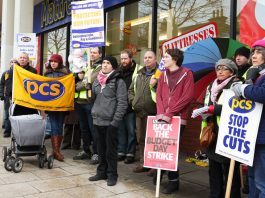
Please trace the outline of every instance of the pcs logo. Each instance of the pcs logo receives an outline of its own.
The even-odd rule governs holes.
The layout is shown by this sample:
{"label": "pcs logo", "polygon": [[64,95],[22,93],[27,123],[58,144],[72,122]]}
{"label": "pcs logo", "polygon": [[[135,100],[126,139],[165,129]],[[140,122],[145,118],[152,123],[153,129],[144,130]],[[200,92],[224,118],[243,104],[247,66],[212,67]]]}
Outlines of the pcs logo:
{"label": "pcs logo", "polygon": [[232,97],[231,99],[230,97],[229,103],[229,107],[234,111],[240,113],[248,113],[252,111],[255,107],[255,103],[253,101],[244,99],[240,99],[240,100],[234,97]]}
{"label": "pcs logo", "polygon": [[31,40],[31,38],[29,37],[23,36],[25,37],[21,37],[21,41],[24,42],[30,42]]}
{"label": "pcs logo", "polygon": [[25,79],[24,82],[24,88],[31,97],[33,99],[41,101],[50,101],[55,100],[61,97],[65,92],[65,88],[63,84],[57,81],[49,82],[42,82],[34,80],[29,80]]}

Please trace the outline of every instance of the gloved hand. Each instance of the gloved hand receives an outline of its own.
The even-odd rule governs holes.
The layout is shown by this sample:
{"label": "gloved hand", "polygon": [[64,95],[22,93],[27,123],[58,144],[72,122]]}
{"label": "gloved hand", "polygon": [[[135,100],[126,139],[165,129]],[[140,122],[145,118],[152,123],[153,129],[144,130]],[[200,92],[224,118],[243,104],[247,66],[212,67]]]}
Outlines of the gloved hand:
{"label": "gloved hand", "polygon": [[197,109],[195,109],[193,110],[191,118],[195,118],[199,116],[203,118],[201,119],[205,119],[209,116],[213,114],[214,110],[214,105],[209,105],[211,106],[205,106],[201,108]]}
{"label": "gloved hand", "polygon": [[234,93],[236,98],[240,98],[241,96],[245,97],[244,94],[244,89],[249,85],[247,84],[236,84],[232,86],[231,89]]}
{"label": "gloved hand", "polygon": [[247,72],[246,79],[246,81],[250,82],[248,81],[256,82],[254,81],[258,78],[260,69],[256,67],[254,67],[250,68]]}

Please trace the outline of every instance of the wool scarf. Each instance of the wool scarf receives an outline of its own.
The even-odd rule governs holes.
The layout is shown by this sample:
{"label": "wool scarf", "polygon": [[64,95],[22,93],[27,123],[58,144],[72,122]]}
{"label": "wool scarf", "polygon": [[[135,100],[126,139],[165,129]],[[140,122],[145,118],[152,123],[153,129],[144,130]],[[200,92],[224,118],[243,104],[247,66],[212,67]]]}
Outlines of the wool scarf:
{"label": "wool scarf", "polygon": [[236,76],[232,76],[228,78],[222,82],[218,84],[218,79],[215,79],[212,85],[211,92],[211,100],[214,104],[216,102],[216,98],[218,94],[228,83],[233,77],[234,77]]}
{"label": "wool scarf", "polygon": [[100,85],[101,85],[101,91],[104,87],[105,89],[106,83],[106,82],[108,78],[112,73],[113,71],[107,74],[105,74],[101,71],[100,71],[97,77],[98,80]]}

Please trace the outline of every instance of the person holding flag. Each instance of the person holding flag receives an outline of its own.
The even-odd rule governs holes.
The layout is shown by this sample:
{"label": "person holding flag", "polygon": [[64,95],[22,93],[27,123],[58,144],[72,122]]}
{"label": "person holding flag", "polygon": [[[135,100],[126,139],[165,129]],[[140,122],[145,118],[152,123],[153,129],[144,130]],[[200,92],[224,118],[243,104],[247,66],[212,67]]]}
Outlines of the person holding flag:
{"label": "person holding flag", "polygon": [[[54,158],[58,160],[59,161],[63,161],[64,157],[60,150],[61,145],[63,138],[63,125],[66,113],[65,111],[47,111],[47,113],[49,117],[51,125],[51,140]],[[55,78],[64,76],[70,73],[68,69],[63,65],[63,61],[62,57],[58,54],[54,54],[49,58],[49,63],[44,74],[44,76],[52,78]]]}

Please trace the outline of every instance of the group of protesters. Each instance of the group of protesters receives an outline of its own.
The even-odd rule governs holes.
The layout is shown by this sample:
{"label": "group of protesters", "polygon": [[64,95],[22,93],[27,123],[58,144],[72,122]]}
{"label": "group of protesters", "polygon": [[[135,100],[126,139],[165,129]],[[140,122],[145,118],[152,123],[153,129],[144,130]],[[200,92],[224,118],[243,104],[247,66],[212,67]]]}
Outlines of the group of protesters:
{"label": "group of protesters", "polygon": [[[120,52],[120,66],[115,57],[106,55],[103,59],[101,47],[95,47],[90,50],[91,70],[87,70],[86,67],[75,68],[73,71],[75,79],[75,114],[77,118],[83,144],[82,151],[72,158],[76,160],[91,159],[92,164],[98,164],[96,174],[88,179],[90,181],[107,180],[107,186],[116,185],[118,177],[117,165],[120,160],[129,165],[135,162],[136,149],[139,153],[139,158],[133,172],[138,173],[147,172],[147,175],[152,176],[155,185],[157,175],[156,170],[143,167],[146,130],[148,116],[156,116],[157,121],[170,124],[173,116],[180,116],[181,120],[180,135],[183,135],[185,127],[190,117],[190,108],[193,101],[195,92],[193,74],[191,70],[182,66],[184,55],[183,51],[176,49],[167,49],[163,55],[165,71],[160,72],[155,52],[149,50],[144,53],[143,67],[133,60],[133,53],[127,49]],[[202,113],[208,116],[203,116],[202,126],[206,126],[211,120],[218,131],[222,105],[223,89],[231,89],[237,97],[241,97],[265,104],[265,71],[265,40],[258,40],[251,46],[251,50],[245,47],[237,48],[233,59],[224,58],[215,63],[216,79],[207,87],[203,105],[208,109]],[[265,114],[262,113],[257,140],[253,167],[248,168],[249,197],[265,197],[265,146]],[[216,142],[205,150],[209,160],[209,171],[210,197],[224,197],[229,169],[230,159],[215,153]],[[65,112],[48,111],[47,114],[50,121],[50,132],[54,158],[60,161],[64,159],[61,149],[63,138]],[[31,72],[36,73],[28,64],[28,57],[25,53],[16,60],[11,60],[11,67],[8,71],[3,73],[1,80],[0,94],[1,100],[5,101],[5,110],[8,109],[8,103],[12,93],[12,64],[16,63]],[[59,77],[69,74],[70,70],[64,66],[62,57],[56,53],[49,58],[49,62],[45,69],[44,75],[48,77]],[[179,171],[167,171],[168,183],[161,193],[170,194],[179,190]],[[236,163],[232,184],[231,197],[241,198],[239,163]],[[4,125],[5,129],[4,137],[10,137],[10,125],[6,114]],[[87,81],[87,71],[90,71],[91,82]],[[27,59],[27,64],[23,64],[23,58]],[[162,170],[161,179],[166,172]]]}

